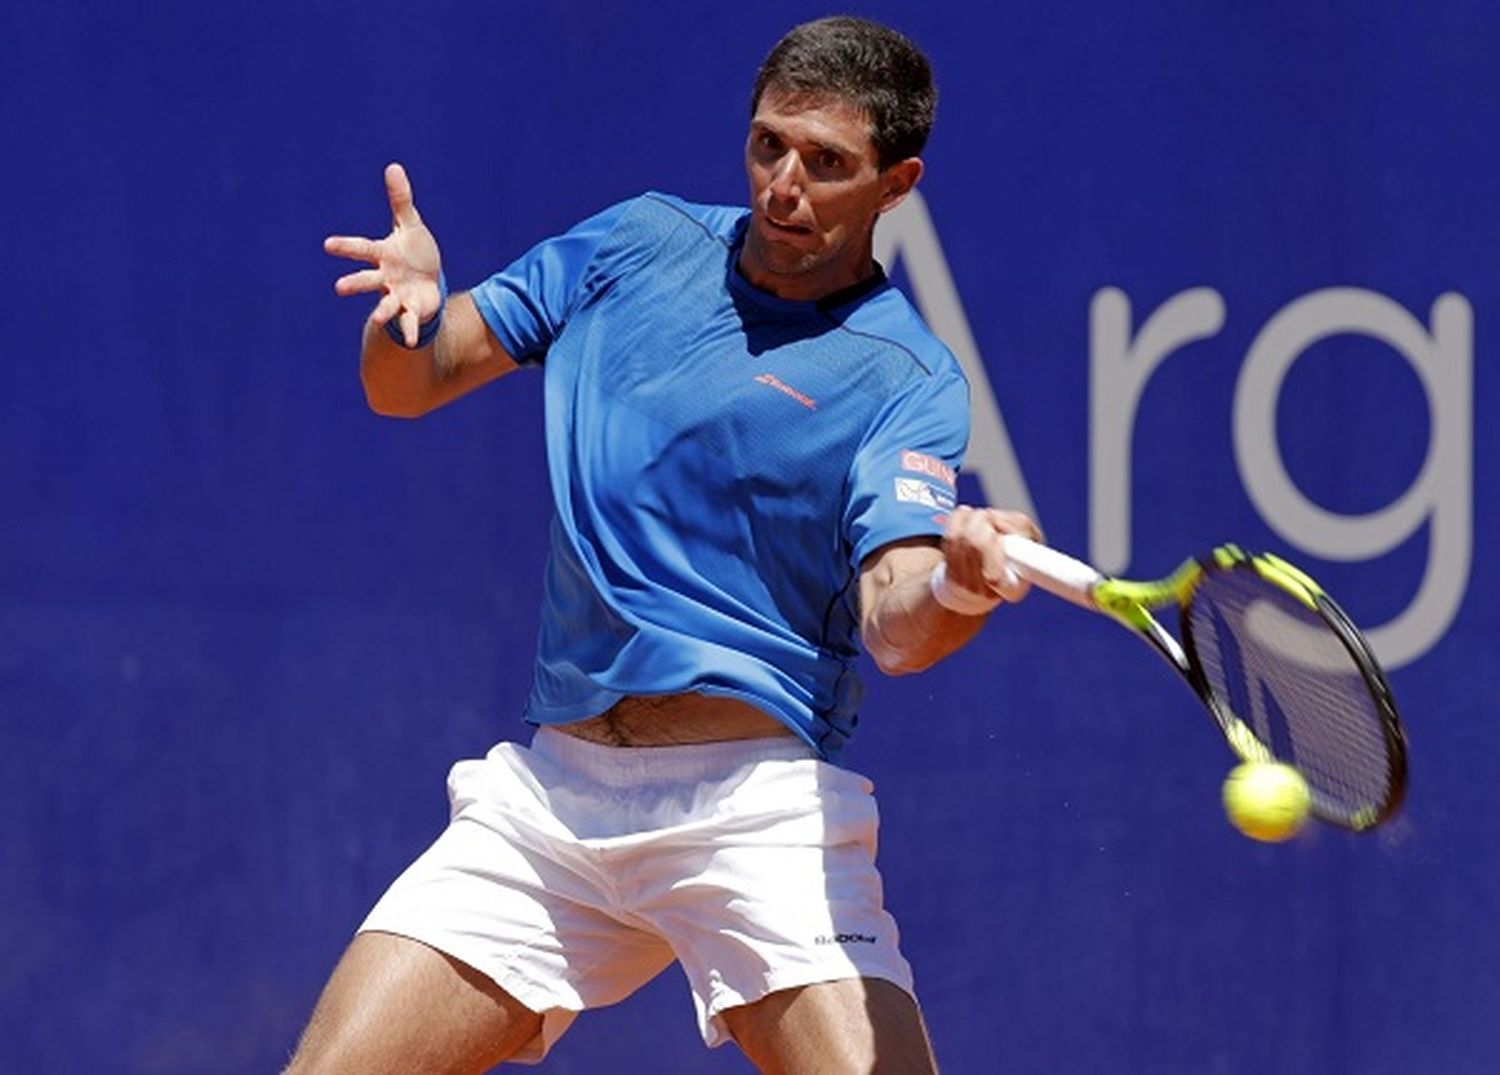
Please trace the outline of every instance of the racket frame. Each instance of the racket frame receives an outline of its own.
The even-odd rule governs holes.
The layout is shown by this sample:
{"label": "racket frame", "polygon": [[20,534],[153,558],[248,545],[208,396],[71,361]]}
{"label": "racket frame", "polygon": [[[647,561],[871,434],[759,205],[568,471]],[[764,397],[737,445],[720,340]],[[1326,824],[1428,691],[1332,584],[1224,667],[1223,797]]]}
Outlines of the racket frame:
{"label": "racket frame", "polygon": [[[1303,604],[1325,623],[1351,659],[1376,709],[1388,761],[1387,794],[1383,801],[1351,813],[1328,806],[1313,787],[1312,812],[1321,819],[1356,832],[1368,831],[1394,815],[1404,798],[1407,780],[1407,754],[1405,737],[1388,680],[1367,640],[1340,606],[1315,580],[1291,563],[1271,553],[1247,553],[1237,545],[1227,544],[1216,547],[1203,564],[1206,570],[1229,571],[1250,571]],[[1222,726],[1232,748],[1242,760],[1278,760],[1293,764],[1292,759],[1276,759],[1252,729],[1217,700],[1199,658],[1191,622],[1191,594],[1180,604],[1180,625],[1196,691]]]}
{"label": "racket frame", "polygon": [[[1334,600],[1306,573],[1272,553],[1249,554],[1234,544],[1219,545],[1207,556],[1188,559],[1172,574],[1149,582],[1108,577],[1079,560],[1016,535],[1005,535],[1001,540],[1010,566],[1022,577],[1060,597],[1110,617],[1140,636],[1180,675],[1205,706],[1233,753],[1242,761],[1262,762],[1279,760],[1251,727],[1227,706],[1210,687],[1193,638],[1190,609],[1197,588],[1210,571],[1251,571],[1313,611],[1332,631],[1355,664],[1377,710],[1390,766],[1386,800],[1352,813],[1330,807],[1313,788],[1312,812],[1321,819],[1357,832],[1371,829],[1391,816],[1403,800],[1407,777],[1405,740],[1388,681],[1364,637]],[[1167,631],[1149,610],[1177,605],[1182,641]]]}

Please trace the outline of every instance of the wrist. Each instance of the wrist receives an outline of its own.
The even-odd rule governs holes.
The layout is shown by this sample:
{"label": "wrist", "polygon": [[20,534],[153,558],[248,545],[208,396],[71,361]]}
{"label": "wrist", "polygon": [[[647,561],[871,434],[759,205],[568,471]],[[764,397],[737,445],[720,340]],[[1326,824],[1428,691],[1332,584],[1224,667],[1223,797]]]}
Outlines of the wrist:
{"label": "wrist", "polygon": [[435,314],[428,320],[419,324],[417,340],[414,347],[407,347],[399,316],[388,320],[384,327],[388,336],[401,347],[411,350],[424,349],[432,344],[440,329],[448,296],[448,291],[445,275],[440,271],[438,284],[439,290],[439,303]]}
{"label": "wrist", "polygon": [[975,616],[987,614],[1000,604],[1002,599],[998,595],[973,591],[954,583],[948,578],[946,561],[938,561],[929,577],[929,590],[938,604],[951,611],[965,616]]}

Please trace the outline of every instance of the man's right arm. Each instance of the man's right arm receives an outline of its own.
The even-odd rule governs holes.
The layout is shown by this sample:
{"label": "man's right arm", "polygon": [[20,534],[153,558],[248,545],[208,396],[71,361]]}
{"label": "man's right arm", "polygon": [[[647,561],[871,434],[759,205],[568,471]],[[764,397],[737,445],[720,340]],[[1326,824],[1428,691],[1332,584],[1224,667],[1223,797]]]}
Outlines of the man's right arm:
{"label": "man's right arm", "polygon": [[[940,544],[927,537],[893,542],[868,555],[862,565],[859,579],[861,631],[864,646],[884,673],[898,675],[924,670],[967,644],[975,636],[996,603],[1021,601],[1031,587],[1008,570],[1000,537],[1011,532],[1039,541],[1042,533],[1031,518],[1019,512],[959,505],[949,514]],[[944,589],[962,593],[971,607],[959,612],[937,592]],[[933,571],[942,563],[948,582],[936,586]]]}

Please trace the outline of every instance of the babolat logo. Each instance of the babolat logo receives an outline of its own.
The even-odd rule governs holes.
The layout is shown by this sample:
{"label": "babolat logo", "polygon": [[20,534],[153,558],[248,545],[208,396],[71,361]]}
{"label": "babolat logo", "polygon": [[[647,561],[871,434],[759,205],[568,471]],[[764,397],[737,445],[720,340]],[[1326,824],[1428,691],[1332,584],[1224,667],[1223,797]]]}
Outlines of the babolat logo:
{"label": "babolat logo", "polygon": [[876,936],[859,933],[838,933],[831,935],[821,935],[815,938],[815,944],[822,945],[874,944],[877,940]]}

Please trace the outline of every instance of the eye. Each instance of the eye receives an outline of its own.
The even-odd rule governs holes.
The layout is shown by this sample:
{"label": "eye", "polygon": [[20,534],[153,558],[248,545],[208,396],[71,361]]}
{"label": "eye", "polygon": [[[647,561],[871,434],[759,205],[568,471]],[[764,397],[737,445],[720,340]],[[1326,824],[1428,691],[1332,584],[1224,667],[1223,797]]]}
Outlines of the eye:
{"label": "eye", "polygon": [[842,167],[845,160],[836,152],[826,149],[819,152],[817,160],[820,168],[826,171],[839,171]]}
{"label": "eye", "polygon": [[779,154],[782,149],[781,141],[774,133],[767,131],[758,131],[753,138],[753,145],[759,150],[772,155]]}

